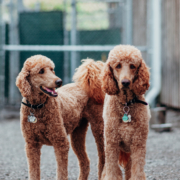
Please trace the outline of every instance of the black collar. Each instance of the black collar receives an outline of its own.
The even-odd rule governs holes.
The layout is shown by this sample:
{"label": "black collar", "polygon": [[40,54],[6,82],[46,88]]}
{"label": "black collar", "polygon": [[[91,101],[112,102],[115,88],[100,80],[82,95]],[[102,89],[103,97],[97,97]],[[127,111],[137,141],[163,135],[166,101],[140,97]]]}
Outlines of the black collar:
{"label": "black collar", "polygon": [[134,98],[125,104],[127,106],[128,106],[134,103],[140,103],[144,105],[148,105],[148,103],[144,101],[139,100],[136,96],[135,98]]}
{"label": "black collar", "polygon": [[29,107],[33,109],[42,109],[40,108],[44,107],[45,103],[37,105],[31,105],[28,100],[26,100],[27,104],[23,102],[21,103],[23,104],[28,107]]}

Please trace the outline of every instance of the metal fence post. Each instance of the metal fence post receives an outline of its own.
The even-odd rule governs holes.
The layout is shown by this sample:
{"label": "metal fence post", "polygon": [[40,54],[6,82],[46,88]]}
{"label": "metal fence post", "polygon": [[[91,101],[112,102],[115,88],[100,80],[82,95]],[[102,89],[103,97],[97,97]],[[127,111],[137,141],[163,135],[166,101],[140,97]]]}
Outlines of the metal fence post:
{"label": "metal fence post", "polygon": [[[10,52],[10,64],[9,62],[10,76],[9,93],[9,103],[12,105],[16,105],[20,100],[20,95],[18,90],[15,84],[16,78],[19,72],[19,53],[17,52]],[[18,12],[17,14],[15,3],[11,0],[8,6],[9,7],[10,19],[10,30],[9,34],[10,44],[18,44]]]}
{"label": "metal fence post", "polygon": [[[76,23],[77,19],[76,21],[76,0],[72,0],[71,3],[72,3],[71,5],[72,9],[71,14],[71,45],[76,45],[76,39],[77,41],[76,35],[77,37]],[[71,79],[75,71],[76,65],[76,51],[71,51],[71,62],[70,60],[71,64]]]}
{"label": "metal fence post", "polygon": [[125,28],[125,40],[126,44],[130,44],[131,46],[132,42],[132,37],[133,39],[132,34],[132,21],[133,7],[132,9],[133,4],[132,0],[126,0],[126,7],[125,5],[126,10],[124,11],[126,11],[125,15],[126,13]]}
{"label": "metal fence post", "polygon": [[[146,34],[147,44],[146,42],[147,50],[146,59],[149,66],[151,67],[152,57],[152,0],[147,0],[147,21],[146,19],[147,23],[146,32],[147,32]],[[152,84],[152,81],[151,82]]]}
{"label": "metal fence post", "polygon": [[151,8],[152,16],[152,59],[151,63],[152,73],[152,87],[151,89],[146,96],[146,99],[149,104],[153,106],[155,105],[155,98],[159,95],[161,88],[161,6],[162,0],[152,0],[152,10]]}
{"label": "metal fence post", "polygon": [[[64,45],[69,45],[69,34],[67,30],[66,29],[67,15],[67,11],[66,13],[67,9],[67,0],[63,0],[64,11],[63,12],[63,20],[64,36]],[[65,50],[64,55],[64,83],[62,84],[66,84],[70,82],[69,75],[69,52],[66,52]]]}
{"label": "metal fence post", "polygon": [[4,27],[5,27],[3,23],[2,16],[2,0],[0,0],[0,109],[3,108],[5,98],[4,97],[5,93],[4,95],[5,76],[4,71],[5,67],[4,56],[3,46],[5,41]]}

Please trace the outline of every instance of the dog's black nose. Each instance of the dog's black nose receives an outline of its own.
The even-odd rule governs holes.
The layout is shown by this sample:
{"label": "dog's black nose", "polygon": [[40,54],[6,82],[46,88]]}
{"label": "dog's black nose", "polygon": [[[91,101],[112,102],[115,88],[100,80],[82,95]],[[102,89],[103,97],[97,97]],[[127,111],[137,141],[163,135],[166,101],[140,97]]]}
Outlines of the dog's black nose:
{"label": "dog's black nose", "polygon": [[130,83],[131,82],[127,79],[123,79],[122,82],[121,82],[124,87],[128,87]]}
{"label": "dog's black nose", "polygon": [[62,84],[62,81],[63,80],[59,79],[55,81],[55,83],[59,88]]}

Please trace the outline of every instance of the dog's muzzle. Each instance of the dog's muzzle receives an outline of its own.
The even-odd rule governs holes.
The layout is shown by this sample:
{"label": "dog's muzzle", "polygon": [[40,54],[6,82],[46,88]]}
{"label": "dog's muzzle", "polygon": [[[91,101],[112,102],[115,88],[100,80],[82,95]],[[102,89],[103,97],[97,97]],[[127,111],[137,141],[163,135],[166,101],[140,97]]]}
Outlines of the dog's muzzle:
{"label": "dog's muzzle", "polygon": [[128,87],[130,84],[130,80],[126,79],[123,79],[121,82],[124,87]]}

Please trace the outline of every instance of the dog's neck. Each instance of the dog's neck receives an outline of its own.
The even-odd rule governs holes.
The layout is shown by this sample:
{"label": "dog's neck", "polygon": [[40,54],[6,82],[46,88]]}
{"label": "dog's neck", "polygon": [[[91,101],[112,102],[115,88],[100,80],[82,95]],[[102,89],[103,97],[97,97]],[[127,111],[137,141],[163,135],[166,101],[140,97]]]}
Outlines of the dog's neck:
{"label": "dog's neck", "polygon": [[48,96],[41,92],[36,90],[37,89],[33,88],[31,90],[31,95],[27,97],[26,96],[26,100],[28,100],[30,104],[34,105],[43,104],[47,101],[48,97]]}
{"label": "dog's neck", "polygon": [[118,99],[120,103],[125,104],[134,98],[135,98],[136,95],[131,91],[129,90],[120,90],[119,94],[117,95],[118,97]]}

